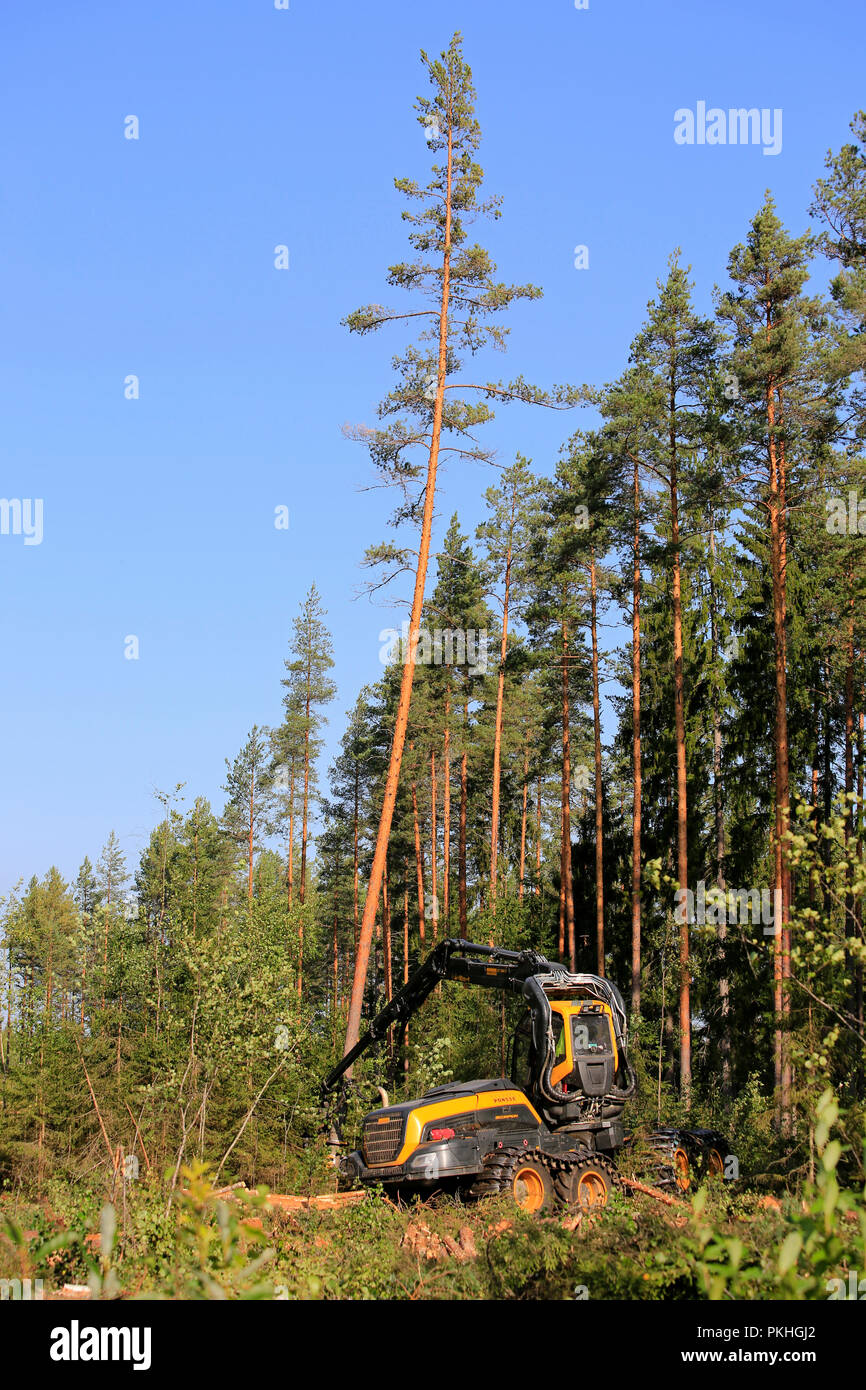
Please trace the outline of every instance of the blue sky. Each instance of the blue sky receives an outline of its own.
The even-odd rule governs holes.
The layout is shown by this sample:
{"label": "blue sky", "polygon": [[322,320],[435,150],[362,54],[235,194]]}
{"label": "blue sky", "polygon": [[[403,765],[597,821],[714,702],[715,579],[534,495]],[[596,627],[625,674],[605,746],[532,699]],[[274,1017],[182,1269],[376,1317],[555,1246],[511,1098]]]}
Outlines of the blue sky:
{"label": "blue sky", "polygon": [[[497,370],[543,383],[601,381],[618,374],[671,249],[680,244],[703,308],[769,185],[791,230],[805,230],[811,186],[862,101],[862,9],[853,3],[644,3],[595,0],[579,12],[571,1],[415,4],[294,1],[279,12],[270,0],[151,0],[144,5],[12,1],[2,16],[2,335],[0,339],[0,495],[44,500],[42,544],[0,534],[3,748],[0,892],[55,863],[69,878],[114,828],[133,865],[158,814],[152,791],[185,782],[184,797],[206,794],[220,808],[225,756],[234,757],[252,723],[277,722],[291,622],[312,580],[321,592],[334,638],[339,695],[331,709],[329,755],[360,685],[379,677],[379,633],[395,615],[356,596],[365,546],[387,535],[388,496],[362,488],[372,479],[366,453],[341,435],[343,422],[368,422],[393,380],[389,357],[407,341],[400,325],[360,340],[339,325],[358,304],[387,300],[385,268],[407,253],[395,176],[425,177],[431,160],[411,105],[425,86],[418,50],[440,51],[459,27],[477,88],[486,190],[504,195],[502,221],[478,229],[506,280],[539,283],[546,296],[511,313],[511,349]],[[769,157],[757,146],[677,146],[673,112],[698,104],[783,110],[782,153]],[[580,417],[511,406],[485,432],[505,462],[519,449],[545,472]],[[445,470],[438,509],[439,536],[454,510],[473,534],[491,472],[475,466]],[[289,246],[290,270],[274,269],[274,246]],[[589,247],[589,269],[574,269],[575,245]],[[124,380],[138,375],[140,399],[124,399]],[[276,506],[289,507],[289,530],[274,529]],[[124,659],[124,639],[139,637],[139,660]],[[138,116],[140,139],[124,139],[126,116]]]}

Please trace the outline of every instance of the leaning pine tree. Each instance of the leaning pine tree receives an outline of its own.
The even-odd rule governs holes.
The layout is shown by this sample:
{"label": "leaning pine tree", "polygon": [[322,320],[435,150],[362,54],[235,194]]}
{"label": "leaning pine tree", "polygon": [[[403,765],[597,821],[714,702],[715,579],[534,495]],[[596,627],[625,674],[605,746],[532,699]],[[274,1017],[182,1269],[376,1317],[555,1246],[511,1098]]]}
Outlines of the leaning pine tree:
{"label": "leaning pine tree", "polygon": [[[395,182],[412,206],[401,214],[412,226],[409,237],[416,259],[390,267],[388,284],[421,295],[431,306],[396,312],[377,304],[358,310],[345,319],[350,331],[367,333],[395,320],[428,317],[433,321],[396,361],[401,379],[378,408],[385,427],[354,432],[366,444],[384,481],[399,487],[403,497],[392,522],[421,524],[417,551],[381,544],[368,553],[367,564],[385,564],[395,573],[415,568],[415,581],[399,697],[379,825],[357,949],[345,1047],[347,1053],[357,1042],[377,904],[380,894],[405,742],[432,532],[437,468],[443,431],[452,438],[446,449],[459,457],[481,460],[489,457],[474,444],[474,428],[492,418],[491,399],[518,400],[550,406],[571,404],[571,394],[562,390],[550,396],[519,379],[510,383],[453,381],[461,365],[458,351],[474,355],[485,347],[504,348],[507,330],[484,321],[506,309],[515,299],[541,297],[535,285],[507,286],[494,280],[495,267],[483,247],[467,244],[467,228],[478,215],[499,216],[499,198],[480,199],[482,171],[474,158],[480,143],[471,70],[463,60],[461,36],[458,32],[436,62],[421,54],[434,93],[419,99],[415,106],[430,148],[440,157],[425,188],[406,178]],[[415,450],[427,450],[426,473],[414,457]],[[466,401],[457,392],[481,393]]]}

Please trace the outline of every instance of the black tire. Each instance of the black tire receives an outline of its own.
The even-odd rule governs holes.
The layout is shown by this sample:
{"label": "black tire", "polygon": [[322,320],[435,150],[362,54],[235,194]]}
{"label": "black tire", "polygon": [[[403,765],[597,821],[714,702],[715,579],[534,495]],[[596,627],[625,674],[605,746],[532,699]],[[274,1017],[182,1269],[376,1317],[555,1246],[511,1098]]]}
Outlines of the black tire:
{"label": "black tire", "polygon": [[651,1175],[651,1182],[661,1190],[686,1196],[692,1190],[700,1168],[700,1147],[696,1139],[687,1132],[672,1130],[657,1131],[651,1138],[651,1144],[657,1159]]}
{"label": "black tire", "polygon": [[501,1194],[507,1188],[512,1168],[519,1155],[519,1150],[501,1148],[490,1152],[483,1157],[481,1171],[469,1186],[469,1195],[474,1198],[494,1197]]}
{"label": "black tire", "polygon": [[729,1146],[724,1136],[719,1131],[701,1129],[684,1132],[697,1145],[701,1175],[710,1178],[724,1178],[725,1158],[729,1151]]}
{"label": "black tire", "polygon": [[556,1200],[553,1175],[543,1155],[537,1150],[502,1148],[493,1151],[484,1156],[481,1172],[470,1185],[469,1194],[472,1198],[481,1199],[510,1193],[519,1207],[533,1212],[550,1210]]}
{"label": "black tire", "polygon": [[554,1186],[558,1200],[572,1211],[600,1210],[607,1205],[612,1191],[620,1187],[619,1177],[614,1166],[609,1160],[593,1153],[555,1160]]}

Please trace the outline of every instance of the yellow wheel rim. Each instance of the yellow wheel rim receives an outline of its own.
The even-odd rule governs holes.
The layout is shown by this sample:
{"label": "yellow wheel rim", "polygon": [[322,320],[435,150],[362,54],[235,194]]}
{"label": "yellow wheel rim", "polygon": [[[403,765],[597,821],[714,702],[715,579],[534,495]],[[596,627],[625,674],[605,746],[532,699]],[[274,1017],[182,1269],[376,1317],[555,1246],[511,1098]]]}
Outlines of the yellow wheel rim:
{"label": "yellow wheel rim", "polygon": [[607,1184],[602,1176],[598,1173],[590,1171],[580,1174],[577,1184],[577,1200],[582,1207],[587,1207],[605,1206],[607,1198]]}
{"label": "yellow wheel rim", "polygon": [[690,1185],[690,1172],[688,1155],[683,1148],[679,1147],[675,1150],[674,1157],[674,1172],[676,1184],[682,1191],[687,1191]]}
{"label": "yellow wheel rim", "polygon": [[518,1169],[513,1180],[513,1195],[518,1206],[527,1211],[537,1211],[543,1206],[546,1194],[543,1180],[540,1174],[533,1168],[527,1167]]}

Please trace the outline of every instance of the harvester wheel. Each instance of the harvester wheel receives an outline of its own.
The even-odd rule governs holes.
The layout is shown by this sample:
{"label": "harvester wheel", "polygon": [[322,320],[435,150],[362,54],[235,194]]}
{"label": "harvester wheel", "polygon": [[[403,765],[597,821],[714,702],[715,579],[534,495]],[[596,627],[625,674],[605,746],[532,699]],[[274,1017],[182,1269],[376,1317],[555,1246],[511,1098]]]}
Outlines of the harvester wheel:
{"label": "harvester wheel", "polygon": [[510,1189],[516,1203],[522,1210],[533,1213],[546,1210],[554,1204],[554,1188],[552,1176],[547,1166],[541,1159],[530,1157],[518,1159],[513,1168],[510,1179]]}
{"label": "harvester wheel", "polygon": [[611,1192],[618,1184],[618,1176],[614,1167],[608,1160],[594,1154],[572,1159],[555,1160],[555,1189],[557,1197],[563,1204],[576,1211],[599,1210],[607,1205]]}
{"label": "harvester wheel", "polygon": [[494,1197],[504,1192],[509,1185],[513,1168],[521,1154],[521,1150],[501,1148],[488,1153],[483,1160],[482,1169],[469,1188],[469,1195],[474,1198]]}
{"label": "harvester wheel", "polygon": [[509,1192],[521,1209],[532,1212],[547,1210],[555,1201],[554,1183],[550,1168],[540,1153],[516,1148],[500,1148],[485,1155],[482,1170],[469,1189],[469,1195],[474,1198],[494,1197]]}
{"label": "harvester wheel", "polygon": [[674,1131],[660,1132],[653,1136],[653,1144],[658,1160],[652,1176],[653,1184],[660,1189],[686,1194],[690,1191],[698,1160],[697,1145],[685,1133]]}
{"label": "harvester wheel", "polygon": [[707,1159],[707,1170],[710,1177],[724,1177],[724,1159],[718,1148],[711,1146],[709,1149]]}
{"label": "harvester wheel", "polygon": [[725,1178],[725,1157],[729,1151],[729,1145],[725,1137],[717,1131],[706,1129],[696,1129],[687,1132],[688,1136],[698,1145],[700,1162],[703,1173],[709,1178]]}

